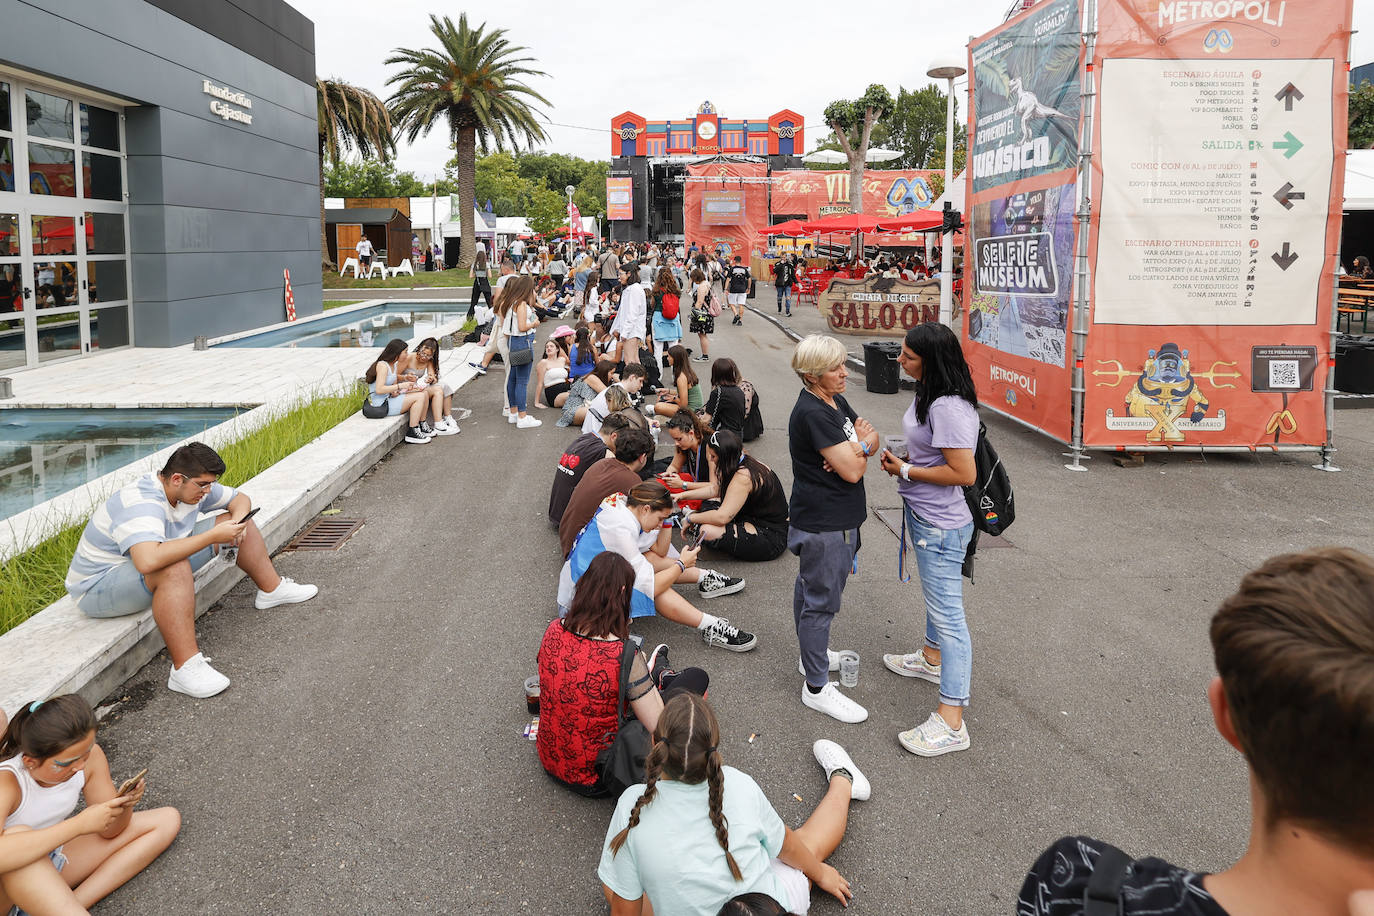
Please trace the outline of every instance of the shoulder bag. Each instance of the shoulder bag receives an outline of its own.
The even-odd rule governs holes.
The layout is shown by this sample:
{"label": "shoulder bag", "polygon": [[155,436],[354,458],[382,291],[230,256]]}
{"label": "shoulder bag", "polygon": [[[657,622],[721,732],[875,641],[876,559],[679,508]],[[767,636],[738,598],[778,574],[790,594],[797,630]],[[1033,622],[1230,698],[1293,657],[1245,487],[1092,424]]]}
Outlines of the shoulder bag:
{"label": "shoulder bag", "polygon": [[509,327],[507,331],[509,344],[509,365],[514,366],[530,365],[533,361],[533,353],[530,335],[518,332],[518,304],[511,312],[508,318]]}
{"label": "shoulder bag", "polygon": [[634,656],[638,649],[638,643],[632,638],[623,641],[622,648],[617,699],[617,730],[604,736],[605,745],[597,756],[595,764],[601,786],[617,798],[624,790],[645,780],[645,764],[651,745],[648,731],[628,707],[627,696],[629,676]]}

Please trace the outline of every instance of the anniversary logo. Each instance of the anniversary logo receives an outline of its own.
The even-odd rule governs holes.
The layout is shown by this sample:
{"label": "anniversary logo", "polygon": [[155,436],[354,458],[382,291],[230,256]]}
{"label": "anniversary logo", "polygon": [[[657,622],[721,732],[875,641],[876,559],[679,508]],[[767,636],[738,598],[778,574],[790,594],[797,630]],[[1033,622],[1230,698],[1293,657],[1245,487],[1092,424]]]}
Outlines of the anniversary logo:
{"label": "anniversary logo", "polygon": [[1077,14],[1077,0],[1051,0],[1020,22],[972,48],[974,71],[974,108],[976,116],[970,155],[975,193],[1008,182],[1075,166],[1077,155],[1077,129],[1081,106],[1078,66],[1081,41],[1073,21]]}
{"label": "anniversary logo", "polygon": [[818,306],[831,331],[839,333],[902,337],[908,329],[920,323],[939,320],[939,283],[933,280],[912,282],[870,274],[862,279],[835,279],[819,298]]}

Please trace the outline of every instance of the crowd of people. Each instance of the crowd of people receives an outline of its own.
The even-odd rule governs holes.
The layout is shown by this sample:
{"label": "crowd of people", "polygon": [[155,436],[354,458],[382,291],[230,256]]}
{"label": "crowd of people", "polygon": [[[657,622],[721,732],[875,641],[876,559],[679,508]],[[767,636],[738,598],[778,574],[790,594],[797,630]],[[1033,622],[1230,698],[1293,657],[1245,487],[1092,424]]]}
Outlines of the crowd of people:
{"label": "crowd of people", "polygon": [[[520,430],[540,425],[527,408],[560,410],[559,427],[580,427],[555,466],[546,513],[564,558],[537,653],[540,721],[535,744],[539,762],[556,783],[583,797],[613,798],[597,873],[612,915],[807,913],[813,886],[848,904],[854,890],[827,860],[845,836],[852,802],[870,799],[874,787],[843,746],[824,738],[811,748],[828,786],[803,826],[789,829],[753,778],[727,764],[705,669],[673,667],[667,642],[645,651],[631,624],[653,615],[689,628],[709,646],[746,654],[759,637],[696,604],[740,594],[746,580],[702,563],[703,547],[727,562],[767,563],[797,556],[793,609],[801,708],[853,725],[870,716],[832,677],[841,663],[830,633],[861,548],[871,462],[895,480],[925,606],[919,646],[881,656],[891,673],[935,685],[928,713],[894,734],[899,746],[922,758],[968,750],[973,653],[960,576],[975,526],[962,488],[975,482],[979,422],[975,387],[956,335],[934,322],[906,333],[898,361],[917,389],[887,439],[847,401],[846,347],[831,336],[804,337],[790,358],[799,387],[786,427],[792,490],[745,446],[760,434],[759,396],[733,359],[712,359],[706,387],[681,337],[688,314],[705,353],[717,283],[734,311],[733,286],[753,279],[699,252],[691,259],[652,245],[571,254],[554,249],[543,266],[567,271],[545,286],[528,258],[502,260],[478,371],[500,354],[506,369],[502,415]],[[1358,913],[1358,889],[1374,887],[1374,803],[1367,774],[1374,747],[1374,561],[1353,551],[1333,548],[1274,558],[1247,576],[1212,619],[1211,638],[1219,674],[1207,692],[1218,732],[1242,753],[1251,772],[1253,816],[1250,848],[1234,867],[1211,876],[1155,859],[1134,860],[1098,839],[1065,837],[1038,856],[1019,891],[1017,916],[1084,914],[1094,893],[1134,914]],[[89,704],[72,694],[31,702],[6,723],[0,743],[0,913],[12,905],[32,914],[81,912],[149,865],[181,830],[176,810],[135,811],[144,789],[142,775],[116,789]],[[168,688],[203,699],[229,686],[195,644],[193,573],[224,548],[256,583],[258,608],[310,600],[317,590],[277,575],[245,494],[218,483],[225,463],[212,449],[196,442],[175,451],[164,468],[115,493],[93,516],[76,551],[66,584],[83,612],[98,618],[151,610],[172,658]],[[367,368],[369,416],[407,416],[407,443],[455,433],[452,386],[440,381],[437,340],[391,341]],[[626,721],[643,729],[646,753],[634,783],[620,783],[603,757]],[[537,349],[541,321],[561,323]],[[671,454],[656,457],[665,432]]]}

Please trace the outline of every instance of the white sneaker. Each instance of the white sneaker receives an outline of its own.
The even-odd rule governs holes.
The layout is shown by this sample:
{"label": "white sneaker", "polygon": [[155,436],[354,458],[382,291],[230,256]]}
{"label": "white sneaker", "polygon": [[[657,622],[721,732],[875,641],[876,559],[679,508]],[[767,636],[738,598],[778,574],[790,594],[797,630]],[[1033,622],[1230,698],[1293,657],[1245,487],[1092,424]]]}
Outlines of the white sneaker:
{"label": "white sneaker", "polygon": [[852,724],[864,721],[868,718],[868,711],[859,704],[842,693],[834,682],[829,682],[818,694],[812,694],[806,684],[802,684],[801,695],[803,705],[826,714],[839,721]]}
{"label": "white sneaker", "polygon": [[318,592],[318,587],[312,584],[300,584],[287,577],[282,577],[280,582],[276,589],[270,592],[257,591],[255,599],[255,607],[260,610],[268,609],[282,604],[299,603],[312,599]]}
{"label": "white sneaker", "polygon": [[813,753],[817,761],[824,769],[828,781],[836,769],[846,769],[852,777],[851,800],[868,800],[871,795],[871,786],[868,779],[856,766],[847,752],[836,742],[826,739],[819,739],[813,745]]}
{"label": "white sneaker", "polygon": [[460,432],[458,425],[453,421],[451,417],[445,417],[434,427],[435,435],[442,436],[447,436],[454,435]]}
{"label": "white sneaker", "polygon": [[[827,649],[828,669],[831,672],[839,671],[840,665],[839,652],[833,650]],[[799,657],[798,666],[799,674],[805,676],[804,664]]]}
{"label": "white sneaker", "polygon": [[971,743],[966,723],[962,723],[958,730],[953,730],[937,712],[933,712],[925,722],[915,728],[899,733],[898,738],[902,747],[914,754],[925,757],[932,757],[968,749]]}
{"label": "white sneaker", "polygon": [[518,429],[527,429],[542,426],[542,421],[528,415],[523,418],[518,419],[515,424]]}
{"label": "white sneaker", "polygon": [[517,413],[509,413],[509,411],[506,415],[507,421],[512,424],[516,424],[519,418]]}
{"label": "white sneaker", "polygon": [[169,689],[197,698],[206,698],[219,694],[230,686],[230,679],[210,666],[210,660],[201,653],[197,653],[179,668],[172,667],[168,681]]}

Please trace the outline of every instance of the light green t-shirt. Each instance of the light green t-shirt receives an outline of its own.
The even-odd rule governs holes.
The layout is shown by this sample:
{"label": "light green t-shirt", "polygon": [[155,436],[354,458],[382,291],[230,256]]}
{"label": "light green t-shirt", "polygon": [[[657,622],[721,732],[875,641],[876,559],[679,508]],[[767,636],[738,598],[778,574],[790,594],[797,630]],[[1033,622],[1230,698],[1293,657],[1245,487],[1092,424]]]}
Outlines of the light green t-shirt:
{"label": "light green t-shirt", "polygon": [[771,868],[771,860],[780,853],[785,835],[784,823],[751,777],[725,765],[722,808],[728,823],[730,849],[744,878],[734,882],[709,818],[708,784],[687,785],[669,780],[659,780],[655,799],[641,810],[639,825],[629,832],[625,846],[613,857],[608,844],[628,823],[631,809],[644,792],[645,785],[632,786],[621,795],[608,829],[598,872],[601,881],[623,899],[634,900],[647,893],[656,916],[714,916],[725,902],[741,893],[762,892],[787,906],[787,893]]}

